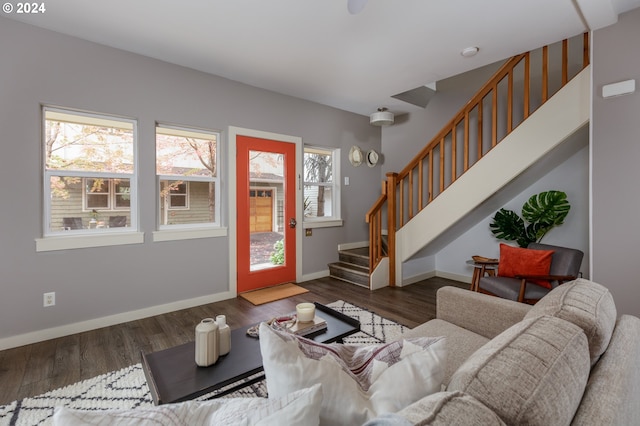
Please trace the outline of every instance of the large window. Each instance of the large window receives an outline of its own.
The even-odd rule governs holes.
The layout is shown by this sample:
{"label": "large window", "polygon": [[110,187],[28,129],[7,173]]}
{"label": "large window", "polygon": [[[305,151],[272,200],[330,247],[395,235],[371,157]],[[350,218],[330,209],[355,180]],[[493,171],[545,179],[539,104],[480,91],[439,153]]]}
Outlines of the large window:
{"label": "large window", "polygon": [[340,211],[339,149],[304,146],[304,192],[303,196],[305,224],[306,227],[321,226],[333,226],[341,224]]}
{"label": "large window", "polygon": [[115,117],[44,107],[44,152],[45,184],[44,188],[45,224],[45,236],[115,232],[136,228],[136,208],[135,125],[134,121]]}
{"label": "large window", "polygon": [[158,125],[156,129],[156,170],[158,178],[159,206],[158,212],[160,229],[169,229],[205,226],[219,226],[219,201],[218,158],[219,133],[188,129],[164,125]]}

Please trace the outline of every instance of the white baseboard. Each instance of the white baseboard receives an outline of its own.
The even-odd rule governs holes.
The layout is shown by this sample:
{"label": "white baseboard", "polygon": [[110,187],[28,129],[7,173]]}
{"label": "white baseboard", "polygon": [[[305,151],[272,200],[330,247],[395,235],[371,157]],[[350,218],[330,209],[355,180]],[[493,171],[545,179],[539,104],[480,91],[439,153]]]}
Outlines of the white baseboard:
{"label": "white baseboard", "polygon": [[406,286],[412,284],[431,278],[435,277],[439,277],[453,280],[466,283],[471,283],[472,277],[469,276],[456,274],[447,272],[434,270],[428,272],[422,273],[409,277],[404,278],[400,286]]}
{"label": "white baseboard", "polygon": [[[170,303],[112,315],[80,322],[36,331],[0,339],[0,350],[4,350],[56,338],[132,321],[215,302],[235,298],[236,294],[228,291],[220,293]],[[406,286],[436,276],[467,283],[471,282],[472,277],[439,271],[431,271],[405,278],[400,286]],[[303,275],[303,282],[329,276],[329,269]]]}
{"label": "white baseboard", "polygon": [[215,302],[235,298],[236,294],[228,291],[226,292],[184,300],[169,303],[103,317],[66,325],[54,327],[0,339],[0,350],[8,349],[74,334],[145,318]]}
{"label": "white baseboard", "polygon": [[435,276],[449,279],[470,284],[471,283],[472,277],[469,276],[452,273],[440,271],[436,271],[436,272]]}
{"label": "white baseboard", "polygon": [[302,282],[326,277],[330,275],[330,271],[328,269],[326,270],[320,271],[308,274],[303,275],[302,278]]}
{"label": "white baseboard", "polygon": [[428,271],[430,272],[426,272],[415,275],[409,277],[403,278],[402,282],[399,286],[403,287],[409,285],[437,276],[437,271]]}

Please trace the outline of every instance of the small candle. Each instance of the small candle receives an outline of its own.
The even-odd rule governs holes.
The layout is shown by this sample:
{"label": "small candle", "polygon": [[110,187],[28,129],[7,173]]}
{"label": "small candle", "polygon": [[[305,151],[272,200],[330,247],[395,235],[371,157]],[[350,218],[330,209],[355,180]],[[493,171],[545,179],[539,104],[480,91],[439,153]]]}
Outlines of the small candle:
{"label": "small candle", "polygon": [[301,322],[309,322],[314,320],[315,314],[315,305],[312,303],[301,303],[296,306],[297,319]]}

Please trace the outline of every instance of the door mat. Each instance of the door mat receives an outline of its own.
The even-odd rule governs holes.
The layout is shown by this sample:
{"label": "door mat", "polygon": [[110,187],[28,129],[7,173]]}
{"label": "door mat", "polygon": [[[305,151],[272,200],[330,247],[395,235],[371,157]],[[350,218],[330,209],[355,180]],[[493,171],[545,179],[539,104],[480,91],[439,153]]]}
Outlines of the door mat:
{"label": "door mat", "polygon": [[247,300],[255,305],[259,305],[286,298],[308,292],[308,290],[292,283],[283,284],[239,294],[239,296]]}

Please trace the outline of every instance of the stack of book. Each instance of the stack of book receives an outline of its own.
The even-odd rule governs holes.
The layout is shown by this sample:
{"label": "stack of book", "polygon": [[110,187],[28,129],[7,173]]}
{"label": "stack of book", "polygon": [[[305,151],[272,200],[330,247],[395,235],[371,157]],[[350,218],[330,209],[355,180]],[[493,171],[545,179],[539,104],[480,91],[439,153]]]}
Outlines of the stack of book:
{"label": "stack of book", "polygon": [[316,315],[313,321],[303,322],[297,321],[289,328],[287,330],[296,335],[304,336],[323,330],[327,328],[327,324],[325,320],[320,317]]}

